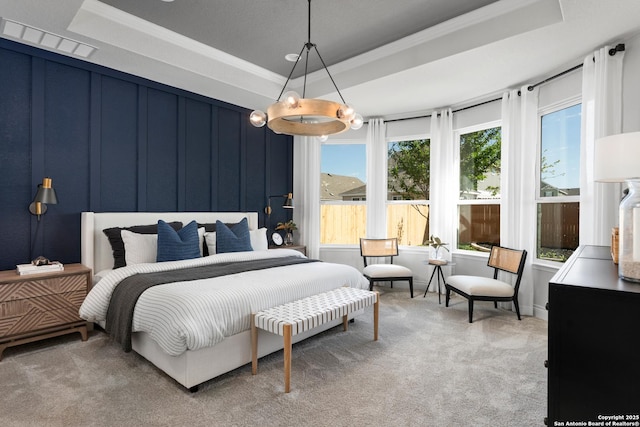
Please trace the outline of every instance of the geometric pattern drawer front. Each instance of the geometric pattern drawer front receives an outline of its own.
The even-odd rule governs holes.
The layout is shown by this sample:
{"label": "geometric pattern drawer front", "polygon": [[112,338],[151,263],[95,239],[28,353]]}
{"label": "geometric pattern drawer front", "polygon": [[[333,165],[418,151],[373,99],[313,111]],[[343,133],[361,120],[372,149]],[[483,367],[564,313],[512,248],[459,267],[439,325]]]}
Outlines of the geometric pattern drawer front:
{"label": "geometric pattern drawer front", "polygon": [[9,313],[14,313],[19,311],[19,315],[0,317],[0,338],[21,333],[31,332],[37,330],[74,322],[81,321],[78,315],[78,306],[72,306],[60,307],[50,310],[43,311],[36,300],[21,300],[4,304],[15,304],[14,310],[10,309],[6,311]]}
{"label": "geometric pattern drawer front", "polygon": [[0,319],[0,339],[4,337],[29,332],[36,331],[42,329],[79,321],[76,309],[68,307],[52,311],[43,312],[35,309],[23,316],[14,318]]}
{"label": "geometric pattern drawer front", "polygon": [[41,311],[34,307],[31,308],[33,309],[19,317],[12,317],[0,319],[0,339],[7,336],[36,331],[39,329],[43,329],[75,322],[82,320],[78,316],[78,309],[74,307],[66,307],[51,311]]}
{"label": "geometric pattern drawer front", "polygon": [[86,293],[87,285],[86,275],[73,275],[68,276],[19,282],[0,284],[0,301],[6,301],[10,300],[32,298],[36,297],[84,290]]}

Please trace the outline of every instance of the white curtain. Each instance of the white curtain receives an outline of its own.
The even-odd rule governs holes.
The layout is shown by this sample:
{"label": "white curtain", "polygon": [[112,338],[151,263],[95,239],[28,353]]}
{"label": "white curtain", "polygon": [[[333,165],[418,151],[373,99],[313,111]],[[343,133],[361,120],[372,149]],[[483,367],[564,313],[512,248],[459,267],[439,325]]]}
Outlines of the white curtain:
{"label": "white curtain", "polygon": [[307,257],[319,259],[320,233],[320,170],[321,144],[317,137],[305,137],[295,136],[294,141],[294,180],[293,189],[294,205],[293,220],[299,225],[298,230],[300,243],[306,245]]}
{"label": "white curtain", "polygon": [[527,86],[523,86],[518,95],[518,89],[504,93],[502,98],[501,193],[501,245],[516,249],[526,249],[528,253],[518,296],[521,315],[533,315],[533,287],[532,262],[536,255],[536,234],[532,231],[537,229],[535,191],[536,193],[538,130],[538,88],[529,91]]}
{"label": "white curtain", "polygon": [[368,126],[366,146],[367,169],[366,173],[367,177],[366,193],[367,213],[367,221],[366,232],[368,238],[386,238],[386,206],[387,184],[386,163],[387,155],[386,132],[386,125],[382,119],[369,119]]}
{"label": "white curtain", "polygon": [[622,76],[624,52],[618,52],[612,56],[608,54],[610,46],[605,46],[585,58],[583,66],[582,101],[582,132],[580,168],[581,172],[580,221],[580,244],[610,245],[611,228],[618,225],[618,210],[621,194],[620,184],[594,183],[594,164],[598,159],[594,158],[595,139],[622,132]]}
{"label": "white curtain", "polygon": [[[455,216],[451,210],[457,206],[454,164],[453,118],[451,108],[434,112],[431,117],[430,158],[430,189],[429,228],[430,234],[439,236],[443,241],[450,244],[455,241],[456,227],[454,222]],[[445,251],[445,256],[450,258],[450,253]]]}

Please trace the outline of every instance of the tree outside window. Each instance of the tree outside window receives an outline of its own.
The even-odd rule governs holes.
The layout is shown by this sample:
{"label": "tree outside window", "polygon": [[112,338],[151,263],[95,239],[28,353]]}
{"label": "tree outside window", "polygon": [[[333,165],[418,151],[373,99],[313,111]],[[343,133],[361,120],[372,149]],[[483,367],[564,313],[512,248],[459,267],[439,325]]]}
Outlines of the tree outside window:
{"label": "tree outside window", "polygon": [[488,251],[492,245],[500,245],[500,184],[501,162],[501,127],[495,127],[461,134],[459,147],[460,159],[458,222],[458,249],[482,251]]}
{"label": "tree outside window", "polygon": [[429,236],[429,207],[430,177],[430,139],[425,139],[392,142],[388,144],[388,160],[387,223],[387,235],[397,237],[400,245],[418,246],[423,245]]}

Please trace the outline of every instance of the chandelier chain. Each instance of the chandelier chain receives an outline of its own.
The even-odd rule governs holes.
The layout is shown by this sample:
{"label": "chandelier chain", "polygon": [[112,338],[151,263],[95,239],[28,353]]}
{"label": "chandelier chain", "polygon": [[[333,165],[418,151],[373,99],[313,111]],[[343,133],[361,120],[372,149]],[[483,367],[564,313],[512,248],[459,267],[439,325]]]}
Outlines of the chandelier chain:
{"label": "chandelier chain", "polygon": [[280,99],[286,89],[287,85],[289,82],[295,69],[298,62],[301,57],[303,52],[304,52],[305,46],[303,46],[299,53],[295,63],[294,64],[281,91],[276,100],[276,102],[280,101]]}

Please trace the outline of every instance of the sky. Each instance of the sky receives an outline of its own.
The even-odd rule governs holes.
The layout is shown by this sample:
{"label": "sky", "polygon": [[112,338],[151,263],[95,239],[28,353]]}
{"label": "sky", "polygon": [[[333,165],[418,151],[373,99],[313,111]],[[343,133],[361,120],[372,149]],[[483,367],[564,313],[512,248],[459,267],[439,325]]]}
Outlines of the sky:
{"label": "sky", "polygon": [[554,177],[543,177],[544,181],[558,188],[564,189],[579,188],[580,168],[581,110],[581,103],[543,116],[541,126],[542,154],[546,159],[546,163],[550,164],[559,161],[550,175],[558,175]]}
{"label": "sky", "polygon": [[347,176],[351,176],[359,178],[362,182],[366,183],[366,148],[365,144],[327,144],[322,146],[321,153],[321,172]]}

